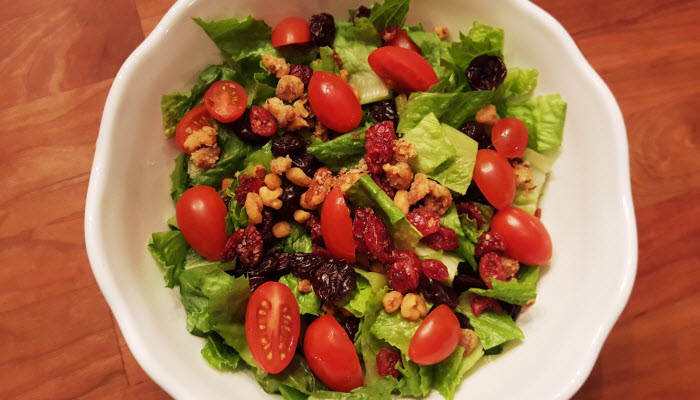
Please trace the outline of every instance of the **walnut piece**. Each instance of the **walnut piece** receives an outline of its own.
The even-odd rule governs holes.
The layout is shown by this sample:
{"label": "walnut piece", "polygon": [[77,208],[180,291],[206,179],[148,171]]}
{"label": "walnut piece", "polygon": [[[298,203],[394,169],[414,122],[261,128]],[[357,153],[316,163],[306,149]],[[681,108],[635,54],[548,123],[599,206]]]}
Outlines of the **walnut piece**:
{"label": "walnut piece", "polygon": [[429,193],[425,196],[424,201],[425,207],[433,211],[441,216],[445,214],[452,204],[452,196],[449,189],[432,180],[429,180]]}
{"label": "walnut piece", "polygon": [[473,353],[477,346],[478,342],[478,337],[475,331],[468,329],[462,329],[460,339],[458,345],[464,348],[463,357],[466,357]]}
{"label": "walnut piece", "polygon": [[305,174],[302,169],[298,168],[299,167],[295,167],[287,170],[285,174],[286,178],[295,185],[304,187],[308,187],[311,185],[312,179]]}
{"label": "walnut piece", "polygon": [[293,217],[295,221],[299,223],[303,223],[307,221],[310,217],[312,215],[308,212],[304,210],[299,209],[294,212]]}
{"label": "walnut piece", "polygon": [[394,142],[394,158],[399,162],[405,162],[412,158],[417,157],[417,152],[413,143],[405,141],[403,139],[399,139]]}
{"label": "walnut piece", "polygon": [[219,158],[220,153],[221,149],[216,145],[212,147],[202,147],[198,149],[191,153],[191,159],[194,164],[198,167],[207,169],[215,166]]}
{"label": "walnut piece", "polygon": [[285,221],[281,221],[273,225],[272,230],[272,234],[277,238],[281,238],[285,237],[289,235],[291,231],[289,223]]}
{"label": "walnut piece", "polygon": [[303,280],[298,280],[298,283],[297,290],[302,293],[307,293],[312,291],[312,287],[310,281],[307,279],[301,279]]}
{"label": "walnut piece", "polygon": [[401,303],[401,316],[407,319],[414,321],[418,319],[427,315],[427,310],[426,305],[424,299],[420,295],[412,293],[407,293],[404,297]]}
{"label": "walnut piece", "polygon": [[286,75],[282,76],[278,83],[276,90],[276,96],[280,99],[285,101],[292,102],[297,99],[303,96],[304,90],[304,85],[302,81],[297,77],[292,75]]}
{"label": "walnut piece", "polygon": [[288,156],[283,157],[278,157],[272,160],[270,166],[271,172],[275,174],[280,175],[286,172],[290,168],[292,164],[292,159]]}
{"label": "walnut piece", "polygon": [[449,33],[448,28],[443,26],[437,26],[433,28],[433,33],[437,34],[439,39],[442,40],[446,39]]}
{"label": "walnut piece", "polygon": [[332,172],[326,167],[322,167],[316,171],[308,190],[301,196],[300,204],[303,208],[311,210],[316,209],[325,199],[332,187],[333,183],[333,179]]}
{"label": "walnut piece", "polygon": [[257,194],[250,191],[247,195],[245,203],[245,207],[247,215],[248,215],[249,223],[254,225],[262,222],[262,216],[261,212],[264,206],[261,197]]}
{"label": "walnut piece", "polygon": [[491,104],[486,106],[477,112],[475,119],[478,122],[487,125],[493,126],[498,122],[499,118],[497,113],[496,106]]}
{"label": "walnut piece", "polygon": [[407,162],[398,162],[394,164],[384,164],[383,169],[385,172],[389,183],[392,187],[400,190],[404,190],[409,188],[413,179],[413,174],[411,168]]}
{"label": "walnut piece", "polygon": [[290,69],[290,65],[286,61],[284,58],[277,57],[270,55],[266,54],[262,56],[263,64],[267,70],[269,74],[275,74],[277,78],[281,78],[289,73]]}
{"label": "walnut piece", "polygon": [[517,260],[507,257],[500,256],[501,263],[505,274],[506,279],[514,277],[519,270],[519,263]]}
{"label": "walnut piece", "polygon": [[400,308],[404,297],[400,292],[396,291],[391,291],[384,295],[382,300],[382,304],[384,308],[387,313],[393,313]]}
{"label": "walnut piece", "polygon": [[404,214],[408,214],[410,209],[410,204],[408,198],[408,191],[404,190],[397,191],[393,200],[395,204]]}
{"label": "walnut piece", "polygon": [[190,133],[183,144],[183,146],[187,152],[191,153],[202,147],[214,147],[217,143],[217,130],[210,126],[205,126],[200,129],[196,131]]}
{"label": "walnut piece", "polygon": [[271,190],[265,186],[260,188],[259,195],[264,205],[272,208],[278,210],[282,207],[283,203],[279,198],[283,193],[283,189],[279,186],[277,189]]}
{"label": "walnut piece", "polygon": [[511,161],[511,163],[516,179],[516,186],[522,187],[524,195],[528,195],[531,191],[538,187],[532,183],[532,173],[528,162],[524,162],[519,159],[515,159]]}
{"label": "walnut piece", "polygon": [[280,187],[282,182],[280,176],[273,173],[269,173],[271,174],[267,174],[264,178],[264,182],[268,189],[272,190],[276,189]]}

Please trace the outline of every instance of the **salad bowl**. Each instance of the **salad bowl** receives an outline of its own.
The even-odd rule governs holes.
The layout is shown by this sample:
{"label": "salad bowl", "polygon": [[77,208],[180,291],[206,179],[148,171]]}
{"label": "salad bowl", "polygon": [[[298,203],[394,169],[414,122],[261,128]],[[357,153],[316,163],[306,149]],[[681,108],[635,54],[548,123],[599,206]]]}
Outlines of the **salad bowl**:
{"label": "salad bowl", "polygon": [[[567,32],[555,19],[527,0],[507,0],[496,2],[447,0],[439,2],[413,1],[407,23],[422,22],[425,27],[447,26],[453,38],[476,21],[505,29],[505,56],[509,65],[533,67],[540,71],[536,94],[560,93],[568,103],[563,149],[551,173],[541,207],[543,221],[549,229],[554,247],[553,259],[542,270],[536,303],[517,320],[527,339],[508,344],[500,357],[486,357],[468,374],[456,398],[487,398],[554,399],[571,397],[587,378],[605,339],[625,305],[632,289],[637,263],[637,241],[630,185],[626,133],[620,110],[609,89],[585,59]],[[221,53],[191,18],[212,19],[253,15],[273,26],[288,15],[306,17],[322,11],[341,17],[360,4],[355,1],[320,2],[180,0],[171,8],[155,29],[125,62],[114,81],[105,106],[89,185],[85,218],[86,245],[92,269],[131,350],[143,369],[167,392],[177,398],[228,398],[233,394],[247,399],[268,397],[248,372],[222,372],[212,369],[199,354],[204,341],[184,330],[185,313],[177,291],[164,290],[162,273],[144,247],[152,231],[162,230],[167,219],[175,214],[169,194],[172,160],[179,151],[173,141],[164,140],[161,123],[160,96],[189,88],[204,67],[221,61]],[[430,398],[441,398],[434,391]]]}

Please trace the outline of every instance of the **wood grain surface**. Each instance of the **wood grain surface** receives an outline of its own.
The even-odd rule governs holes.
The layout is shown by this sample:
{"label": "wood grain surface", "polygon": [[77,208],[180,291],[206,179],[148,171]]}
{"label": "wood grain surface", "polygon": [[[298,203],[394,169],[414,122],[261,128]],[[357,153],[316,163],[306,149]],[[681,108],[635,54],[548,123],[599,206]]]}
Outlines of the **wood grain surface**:
{"label": "wood grain surface", "polygon": [[[169,0],[28,0],[2,3],[0,10],[0,89],[0,136],[5,150],[0,161],[0,323],[0,399],[134,398],[157,399],[169,397],[139,367],[128,349],[89,268],[83,237],[83,214],[90,169],[103,106],[112,80],[124,60],[154,27],[173,2]],[[575,397],[581,399],[699,398],[697,380],[700,375],[700,250],[700,23],[700,1],[659,0],[540,0],[535,2],[555,16],[573,36],[580,49],[613,91],[622,109],[628,132],[633,191],[639,238],[639,265],[636,283],[627,307],[606,342],[591,375]]]}

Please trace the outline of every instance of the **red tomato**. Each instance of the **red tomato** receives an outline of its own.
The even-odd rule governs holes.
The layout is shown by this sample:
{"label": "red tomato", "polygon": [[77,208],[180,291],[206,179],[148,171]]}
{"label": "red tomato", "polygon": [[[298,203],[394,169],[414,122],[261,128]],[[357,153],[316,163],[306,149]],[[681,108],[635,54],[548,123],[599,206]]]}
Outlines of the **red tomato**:
{"label": "red tomato", "polygon": [[247,342],[253,356],[258,363],[265,371],[275,374],[281,372],[291,361],[296,349],[300,333],[300,314],[298,304],[291,290],[284,284],[277,282],[266,282],[253,292],[247,307],[245,325]]}
{"label": "red tomato", "polygon": [[552,244],[550,235],[545,227],[539,219],[516,207],[509,207],[497,212],[494,216],[491,222],[491,230],[500,234],[503,238],[505,246],[505,251],[508,256],[528,265],[537,265],[545,263],[551,259],[552,255]]}
{"label": "red tomato", "polygon": [[351,87],[337,75],[328,72],[316,71],[313,74],[308,86],[308,98],[310,106],[317,117],[324,125],[333,130],[344,133],[352,130],[358,126],[362,117],[362,111],[361,106]]}
{"label": "red tomato", "polygon": [[325,314],[312,322],[308,327],[305,334],[303,347],[305,356],[310,368],[327,387],[334,391],[347,392],[364,384],[361,366],[354,345],[341,325],[329,314]]}
{"label": "red tomato", "polygon": [[505,118],[498,121],[493,127],[491,136],[493,145],[497,151],[507,158],[516,158],[522,156],[527,147],[528,141],[528,133],[525,124],[520,120],[516,118]]}
{"label": "red tomato", "polygon": [[178,145],[182,150],[188,154],[191,153],[185,149],[184,144],[185,141],[190,134],[199,130],[203,127],[207,126],[211,127],[210,115],[205,105],[200,105],[187,112],[177,125],[175,138]]}
{"label": "red tomato", "polygon": [[493,150],[487,149],[478,150],[473,174],[473,178],[478,187],[489,203],[499,210],[510,206],[514,198],[516,185],[514,172],[509,162],[505,157]]}
{"label": "red tomato", "polygon": [[421,324],[411,340],[409,348],[409,358],[420,365],[433,365],[449,357],[455,350],[459,342],[461,333],[458,319],[450,308],[443,304],[434,309],[425,319]]}
{"label": "red tomato", "polygon": [[285,45],[299,43],[305,43],[311,41],[311,33],[307,21],[299,17],[288,17],[281,21],[273,30],[271,41],[273,47],[279,47]]}
{"label": "red tomato", "polygon": [[369,64],[372,69],[384,82],[388,87],[398,92],[407,94],[413,92],[419,91],[423,92],[428,90],[432,86],[438,82],[438,77],[430,64],[419,54],[413,51],[401,47],[385,46],[375,50],[369,55],[368,60]]}
{"label": "red tomato", "polygon": [[352,221],[350,217],[349,210],[345,202],[343,193],[340,187],[335,187],[329,194],[324,201],[321,214],[321,221],[322,235],[327,248],[335,257],[342,258],[351,263],[355,262],[355,246],[352,229]]}
{"label": "red tomato", "polygon": [[219,260],[227,239],[225,218],[227,214],[226,206],[216,190],[208,186],[196,186],[184,192],[179,199],[176,206],[176,217],[178,225],[182,234],[190,246],[201,255],[210,260]]}
{"label": "red tomato", "polygon": [[396,34],[393,38],[386,41],[386,45],[391,46],[398,47],[410,50],[422,55],[422,51],[420,47],[408,36],[407,32],[401,29],[398,29]]}
{"label": "red tomato", "polygon": [[248,99],[244,88],[236,82],[228,80],[214,82],[204,95],[203,103],[207,108],[210,115],[218,121],[224,123],[232,122],[239,118],[244,112],[247,106]]}

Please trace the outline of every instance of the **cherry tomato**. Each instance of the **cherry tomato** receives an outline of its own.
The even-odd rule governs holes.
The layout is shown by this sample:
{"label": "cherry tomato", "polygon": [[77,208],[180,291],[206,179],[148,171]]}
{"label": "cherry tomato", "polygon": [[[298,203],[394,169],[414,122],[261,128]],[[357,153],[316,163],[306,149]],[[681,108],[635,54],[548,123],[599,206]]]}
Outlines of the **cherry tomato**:
{"label": "cherry tomato", "polygon": [[434,309],[425,319],[421,324],[411,340],[409,347],[409,358],[420,365],[433,365],[449,357],[455,350],[459,342],[461,333],[460,328],[459,321],[451,309],[447,306],[443,304]]}
{"label": "cherry tomato", "polygon": [[185,239],[192,248],[207,259],[216,261],[221,259],[221,254],[227,239],[225,218],[227,214],[227,207],[215,189],[208,186],[196,186],[184,192],[179,199],[176,206],[176,219],[181,232]]}
{"label": "cherry tomato", "polygon": [[392,46],[407,49],[422,55],[422,51],[420,47],[410,38],[406,31],[398,29],[395,36],[393,38],[386,41],[386,46]]}
{"label": "cherry tomato", "polygon": [[528,133],[525,124],[520,120],[516,118],[505,118],[498,121],[493,127],[491,136],[493,145],[497,151],[507,158],[516,158],[522,156],[527,147],[528,141]]}
{"label": "cherry tomato", "polygon": [[358,126],[362,117],[362,110],[360,104],[351,87],[337,75],[328,72],[316,71],[313,74],[308,86],[308,98],[310,106],[317,117],[324,125],[333,130],[344,133],[352,130]]}
{"label": "cherry tomato", "polygon": [[419,54],[415,52],[401,47],[388,46],[384,46],[375,50],[369,55],[368,60],[369,64],[372,69],[384,82],[388,87],[398,92],[407,94],[413,92],[419,91],[423,92],[428,90],[432,86],[438,82],[438,77],[430,64]]}
{"label": "cherry tomato", "polygon": [[354,345],[341,325],[329,314],[325,314],[312,322],[308,327],[305,334],[303,347],[305,356],[310,368],[327,387],[334,391],[347,392],[364,384],[361,366]]}
{"label": "cherry tomato", "polygon": [[342,258],[351,263],[355,262],[355,246],[352,229],[352,221],[341,188],[337,186],[329,194],[324,201],[321,214],[321,221],[322,235],[327,248],[335,257]]}
{"label": "cherry tomato", "polygon": [[299,17],[288,17],[281,21],[273,30],[271,41],[273,47],[278,47],[290,44],[301,43],[305,43],[311,41],[311,33],[307,21]]}
{"label": "cherry tomato", "polygon": [[281,372],[291,361],[296,349],[300,333],[300,314],[298,304],[291,290],[284,284],[277,282],[266,282],[253,292],[247,306],[245,326],[247,342],[253,356],[258,363],[265,371],[275,374]]}
{"label": "cherry tomato", "polygon": [[187,112],[177,125],[175,138],[178,145],[182,150],[188,154],[191,153],[185,149],[184,144],[189,135],[199,130],[203,127],[207,126],[211,127],[210,115],[205,105],[200,105]]}
{"label": "cherry tomato", "polygon": [[545,227],[539,219],[516,207],[509,207],[497,212],[494,216],[491,222],[491,230],[500,234],[503,238],[505,246],[505,251],[508,256],[528,265],[537,265],[545,263],[551,259],[552,255],[552,244],[550,235]]}
{"label": "cherry tomato", "polygon": [[514,172],[509,162],[505,157],[493,150],[487,149],[478,150],[473,174],[473,178],[478,187],[489,203],[499,210],[510,206],[514,198],[516,185]]}
{"label": "cherry tomato", "polygon": [[203,103],[207,108],[210,115],[218,121],[224,123],[232,122],[239,118],[246,110],[248,99],[244,88],[239,84],[233,81],[227,80],[214,82],[204,95]]}

